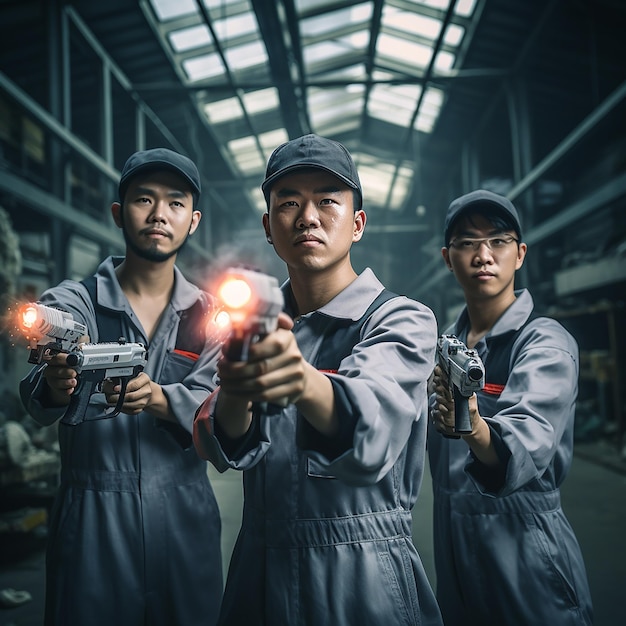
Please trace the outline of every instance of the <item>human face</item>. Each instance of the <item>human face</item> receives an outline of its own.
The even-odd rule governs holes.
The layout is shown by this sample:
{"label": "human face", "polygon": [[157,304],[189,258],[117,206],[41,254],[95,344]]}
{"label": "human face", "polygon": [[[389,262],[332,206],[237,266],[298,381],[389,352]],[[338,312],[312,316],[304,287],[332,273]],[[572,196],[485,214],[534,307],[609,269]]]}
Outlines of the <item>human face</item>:
{"label": "human face", "polygon": [[365,213],[361,210],[353,211],[353,190],[335,176],[323,170],[312,168],[293,172],[278,179],[271,188],[268,213],[264,215],[263,222],[267,237],[271,240],[277,253],[292,270],[321,271],[350,265],[350,250],[353,243],[361,239],[366,221]]}
{"label": "human face", "polygon": [[118,203],[114,203],[112,207],[113,216],[117,225],[122,229],[127,246],[128,251],[145,260],[157,263],[165,261],[175,256],[186,242],[188,237],[196,230],[202,214],[193,209],[193,197],[190,189],[184,178],[167,170],[158,170],[138,175],[130,181],[123,200],[123,207]]}
{"label": "human face", "polygon": [[[526,244],[517,242],[516,232],[497,228],[483,215],[476,213],[471,215],[461,217],[452,232],[451,241],[465,239],[484,240],[462,248],[453,246],[441,250],[447,265],[454,274],[464,292],[467,299],[478,298],[490,298],[504,294],[513,295],[515,272],[522,266],[526,252]],[[489,246],[488,239],[501,238],[504,243]]]}

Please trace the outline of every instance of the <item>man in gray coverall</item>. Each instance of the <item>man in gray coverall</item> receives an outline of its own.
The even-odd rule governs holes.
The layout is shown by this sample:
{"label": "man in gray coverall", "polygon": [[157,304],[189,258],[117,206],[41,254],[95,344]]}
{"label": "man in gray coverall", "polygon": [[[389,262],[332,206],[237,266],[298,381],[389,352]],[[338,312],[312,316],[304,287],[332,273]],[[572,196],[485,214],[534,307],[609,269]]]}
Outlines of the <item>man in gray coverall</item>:
{"label": "man in gray coverall", "polygon": [[193,430],[197,450],[223,471],[230,467],[244,471],[244,519],[232,557],[220,621],[221,625],[302,625],[320,626],[441,625],[441,616],[411,536],[411,510],[417,499],[424,469],[428,378],[432,370],[436,341],[436,323],[432,312],[421,303],[388,292],[368,268],[358,275],[351,266],[350,249],[363,235],[367,217],[361,207],[362,191],[355,164],[344,145],[310,134],[277,147],[270,158],[262,188],[269,208],[263,219],[267,239],[288,267],[289,279],[283,287],[286,305],[277,329],[251,347],[248,362],[221,360],[218,366],[221,387],[200,407]]}
{"label": "man in gray coverall", "polygon": [[56,355],[37,367],[21,382],[21,399],[32,417],[45,426],[60,420],[61,482],[50,520],[47,558],[45,625],[208,626],[216,622],[222,591],[219,511],[207,474],[206,463],[198,457],[191,440],[193,413],[210,392],[217,346],[204,331],[211,298],[185,279],[175,265],[178,251],[199,225],[200,178],[196,167],[188,158],[166,149],[158,148],[132,154],[123,169],[119,187],[119,202],[112,203],[112,214],[126,241],[126,256],[106,259],[91,278],[81,282],[66,280],[42,294],[41,303],[71,312],[75,320],[86,325],[90,341],[116,341],[120,336],[148,347],[148,361],[144,372],[129,381],[120,415],[102,419],[103,410],[116,404],[121,390],[119,379],[104,383],[102,393],[94,393],[77,426],[66,423],[67,407],[73,393],[86,393],[75,370],[67,365],[65,354]]}
{"label": "man in gray coverall", "polygon": [[533,300],[528,290],[514,290],[515,273],[523,264],[528,246],[523,243],[518,213],[509,199],[486,190],[476,190],[451,202],[445,222],[443,258],[464,292],[466,306],[446,333],[453,334],[478,353],[485,365],[485,386],[468,400],[472,433],[457,436],[454,431],[454,404],[439,365],[435,369],[434,384],[437,392],[431,398],[433,424],[429,430],[428,447],[434,494],[434,541],[438,599],[446,625],[580,626],[592,624],[592,607],[583,558],[576,537],[560,505],[560,486],[566,477],[572,461],[574,415],[578,384],[578,347],[573,337],[555,320],[533,314]]}

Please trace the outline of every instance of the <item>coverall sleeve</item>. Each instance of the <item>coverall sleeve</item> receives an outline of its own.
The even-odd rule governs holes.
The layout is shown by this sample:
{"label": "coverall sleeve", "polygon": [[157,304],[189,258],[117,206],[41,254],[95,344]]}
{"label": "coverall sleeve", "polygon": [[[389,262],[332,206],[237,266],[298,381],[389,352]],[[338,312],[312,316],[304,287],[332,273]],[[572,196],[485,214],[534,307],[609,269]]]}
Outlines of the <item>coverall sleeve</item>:
{"label": "coverall sleeve", "polygon": [[431,310],[416,301],[401,297],[390,300],[379,308],[363,327],[360,341],[355,345],[350,355],[341,362],[337,374],[328,374],[335,390],[335,402],[340,424],[340,438],[345,441],[345,449],[330,459],[325,448],[319,445],[320,440],[304,422],[301,416],[299,445],[331,473],[349,484],[366,485],[377,483],[395,463],[408,441],[415,421],[428,419],[428,380],[433,369],[437,337],[437,323]]}
{"label": "coverall sleeve", "polygon": [[215,417],[215,407],[219,388],[206,399],[198,409],[195,416],[193,427],[193,443],[200,457],[210,461],[220,473],[228,469],[247,470],[254,466],[265,455],[270,444],[269,437],[261,431],[259,425],[261,417],[258,411],[254,413],[251,426],[244,436],[236,440],[232,440],[225,436],[220,436],[219,427]]}
{"label": "coverall sleeve", "polygon": [[[496,403],[494,415],[484,416],[499,444],[509,456],[503,483],[497,495],[506,495],[541,477],[554,461],[555,481],[558,486],[570,467],[572,453],[575,405],[578,389],[578,347],[573,337],[556,321],[544,318],[528,326],[514,344],[511,356],[512,367],[505,387]],[[472,458],[466,468],[479,490],[485,493],[484,469],[478,461]]]}

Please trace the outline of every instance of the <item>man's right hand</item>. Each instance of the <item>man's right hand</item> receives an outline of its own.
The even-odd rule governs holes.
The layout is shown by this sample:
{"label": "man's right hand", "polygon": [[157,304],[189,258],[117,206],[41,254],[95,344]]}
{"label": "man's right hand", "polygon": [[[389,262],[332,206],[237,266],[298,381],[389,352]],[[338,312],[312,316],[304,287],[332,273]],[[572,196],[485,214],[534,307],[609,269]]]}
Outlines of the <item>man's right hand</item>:
{"label": "man's right hand", "polygon": [[47,393],[50,403],[57,406],[63,406],[68,405],[70,401],[70,397],[74,392],[78,384],[77,374],[76,370],[68,366],[66,362],[67,358],[67,353],[60,353],[53,356],[44,356],[44,361],[47,365],[42,372],[47,384]]}
{"label": "man's right hand", "polygon": [[[67,365],[67,353],[62,353],[52,354],[46,353],[43,358],[46,365],[43,371],[43,376],[46,380],[48,391],[48,398],[52,404],[59,406],[65,406],[69,404],[71,396],[78,385],[77,371]],[[89,343],[89,337],[84,335],[81,339],[81,343]]]}

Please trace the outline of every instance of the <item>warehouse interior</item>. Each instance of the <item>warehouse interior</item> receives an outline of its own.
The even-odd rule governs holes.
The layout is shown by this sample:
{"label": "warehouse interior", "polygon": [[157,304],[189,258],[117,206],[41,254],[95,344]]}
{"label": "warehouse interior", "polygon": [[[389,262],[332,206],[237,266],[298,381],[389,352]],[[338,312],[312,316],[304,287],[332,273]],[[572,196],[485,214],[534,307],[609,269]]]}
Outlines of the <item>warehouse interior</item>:
{"label": "warehouse interior", "polygon": [[[368,222],[364,239],[352,249],[355,269],[371,267],[388,288],[426,303],[434,311],[442,328],[455,317],[464,299],[441,257],[443,221],[449,201],[467,191],[483,187],[508,196],[518,208],[529,253],[516,285],[531,289],[538,312],[556,317],[580,343],[581,365],[575,436],[577,458],[602,474],[609,500],[624,500],[626,465],[626,115],[626,3],[618,0],[185,0],[0,0],[0,226],[2,230],[2,306],[6,312],[1,344],[0,475],[4,513],[18,515],[0,526],[2,547],[45,543],[45,515],[59,466],[54,433],[37,429],[24,415],[15,390],[30,366],[18,338],[10,330],[16,303],[28,301],[65,278],[82,279],[107,255],[124,253],[124,242],[109,213],[125,158],[138,149],[165,146],[186,154],[198,164],[202,180],[202,222],[178,261],[187,278],[207,286],[217,271],[234,262],[252,265],[284,280],[285,268],[266,243],[260,223],[265,207],[260,185],[271,150],[288,139],[312,132],[341,141],[355,157],[363,185]],[[26,606],[0,612],[0,623],[31,624]],[[2,582],[16,566],[23,551],[2,565]],[[604,510],[604,522],[619,513]]]}

